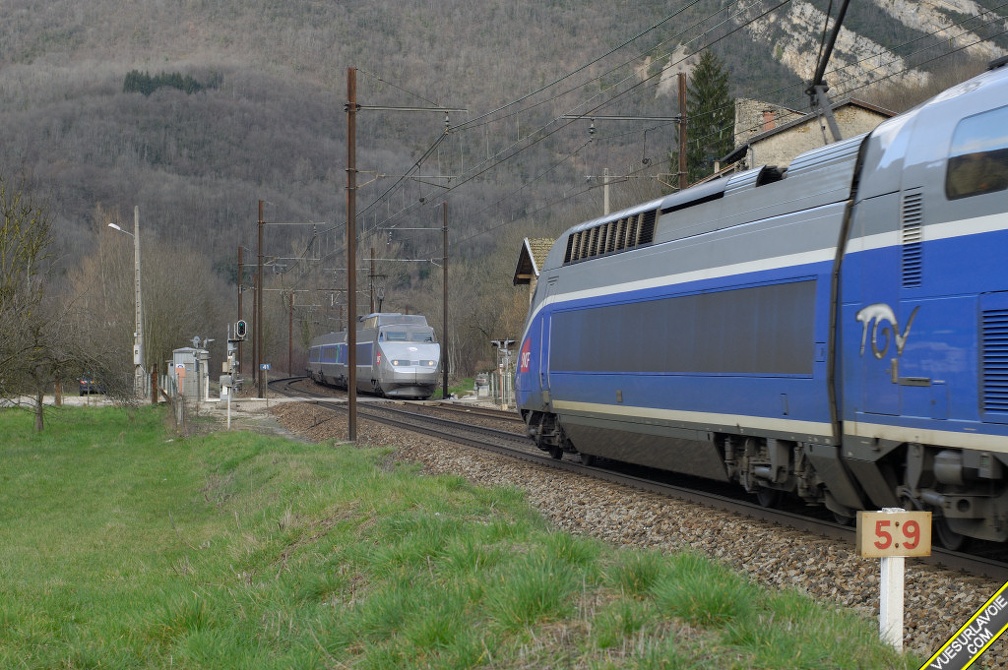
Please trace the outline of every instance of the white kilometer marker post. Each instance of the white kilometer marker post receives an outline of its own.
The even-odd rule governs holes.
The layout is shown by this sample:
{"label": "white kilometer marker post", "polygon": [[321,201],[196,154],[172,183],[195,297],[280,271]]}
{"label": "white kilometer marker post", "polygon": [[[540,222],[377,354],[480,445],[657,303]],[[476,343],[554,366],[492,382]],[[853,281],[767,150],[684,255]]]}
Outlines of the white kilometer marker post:
{"label": "white kilometer marker post", "polygon": [[858,555],[868,558],[881,557],[880,592],[880,637],[899,651],[903,651],[904,599],[904,576],[905,558],[913,556],[929,556],[931,552],[931,512],[908,512],[901,508],[885,508],[880,512],[857,512],[856,542]]}
{"label": "white kilometer marker post", "polygon": [[880,592],[880,609],[879,622],[881,639],[889,643],[898,651],[903,651],[904,612],[905,560],[904,556],[881,557]]}

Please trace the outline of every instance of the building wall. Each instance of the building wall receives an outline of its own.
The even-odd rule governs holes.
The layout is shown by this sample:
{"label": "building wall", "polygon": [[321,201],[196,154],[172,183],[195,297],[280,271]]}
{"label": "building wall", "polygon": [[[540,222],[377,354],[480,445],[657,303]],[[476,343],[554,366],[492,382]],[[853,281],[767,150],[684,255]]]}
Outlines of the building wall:
{"label": "building wall", "polygon": [[[828,144],[826,137],[832,142],[832,137],[824,119],[821,123],[825,129],[821,128],[819,119],[814,118],[786,130],[756,141],[751,144],[747,162],[749,167],[764,165],[788,166],[795,157],[804,152]],[[871,131],[887,117],[860,107],[849,105],[835,110],[834,115],[843,137],[848,138]]]}
{"label": "building wall", "polygon": [[736,146],[747,143],[754,137],[796,120],[803,115],[799,112],[763,101],[743,98],[738,98],[736,102],[735,119],[735,142]]}

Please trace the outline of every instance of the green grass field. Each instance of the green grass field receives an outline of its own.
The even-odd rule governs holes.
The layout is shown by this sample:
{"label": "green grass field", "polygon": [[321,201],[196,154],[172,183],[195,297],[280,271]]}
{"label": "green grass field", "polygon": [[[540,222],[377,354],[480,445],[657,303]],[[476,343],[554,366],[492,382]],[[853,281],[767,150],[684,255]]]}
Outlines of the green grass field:
{"label": "green grass field", "polygon": [[620,549],[551,530],[514,489],[480,489],[458,478],[419,476],[414,467],[393,462],[390,449],[311,444],[235,431],[180,439],[167,432],[159,409],[61,408],[49,412],[45,433],[32,433],[32,416],[19,410],[0,410],[0,667],[7,668],[790,668],[917,668],[919,662],[896,654],[877,640],[876,624],[820,605],[793,593],[767,592],[728,570],[694,555],[665,555]]}

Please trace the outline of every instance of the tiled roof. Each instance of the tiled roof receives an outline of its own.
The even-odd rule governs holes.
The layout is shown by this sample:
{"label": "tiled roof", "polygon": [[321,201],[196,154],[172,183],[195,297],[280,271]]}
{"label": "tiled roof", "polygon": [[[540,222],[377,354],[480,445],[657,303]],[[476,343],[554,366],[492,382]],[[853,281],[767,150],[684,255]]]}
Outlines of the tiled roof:
{"label": "tiled roof", "polygon": [[525,238],[520,253],[513,280],[514,285],[531,283],[532,279],[538,277],[542,266],[555,240],[548,238]]}

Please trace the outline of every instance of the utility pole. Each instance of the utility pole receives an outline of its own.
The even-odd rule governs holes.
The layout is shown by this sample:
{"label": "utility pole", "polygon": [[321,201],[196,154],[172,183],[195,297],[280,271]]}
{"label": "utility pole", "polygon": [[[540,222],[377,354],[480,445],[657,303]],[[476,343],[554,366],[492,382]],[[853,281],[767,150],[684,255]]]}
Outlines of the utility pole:
{"label": "utility pole", "polygon": [[357,397],[356,380],[357,376],[356,325],[357,318],[356,307],[356,145],[356,115],[358,108],[356,97],[356,69],[351,67],[347,69],[347,101],[345,109],[347,114],[347,193],[346,200],[347,214],[346,221],[347,243],[347,299],[348,321],[347,329],[348,381],[348,441],[357,442]]}
{"label": "utility pole", "polygon": [[686,73],[681,71],[678,74],[678,89],[680,118],[679,129],[678,165],[679,179],[679,187],[680,191],[684,190],[688,187],[687,166],[687,153],[686,149],[687,135],[687,108]]}
{"label": "utility pole", "polygon": [[384,274],[377,274],[375,264],[376,260],[374,247],[370,247],[370,265],[369,284],[370,306],[370,313],[381,312],[381,304],[384,297],[384,288],[379,286],[378,297],[378,304],[376,310],[375,297],[375,279],[381,278],[383,279],[387,276]]}
{"label": "utility pole", "polygon": [[[286,226],[309,225],[316,226],[325,222],[311,221],[266,221],[264,215],[265,200],[259,200],[258,241],[259,248],[258,255],[257,282],[253,320],[254,338],[254,354],[253,367],[258,375],[258,397],[265,398],[265,387],[268,381],[268,371],[272,364],[266,360],[263,338],[265,321],[263,311],[263,295],[268,290],[281,292],[281,308],[287,297],[288,289],[283,287],[268,289],[264,286],[263,274],[266,258],[263,239],[265,226]],[[289,289],[291,294],[288,305],[288,372],[293,372],[293,311],[297,289],[293,287]],[[275,273],[278,266],[274,263],[278,260],[292,260],[272,257],[271,263]],[[313,307],[312,305],[304,304],[298,307]],[[241,259],[241,248],[239,248],[239,259]],[[239,269],[243,268],[239,260]]]}
{"label": "utility pole", "polygon": [[263,295],[264,291],[263,278],[263,267],[264,263],[263,250],[264,210],[264,201],[260,199],[258,203],[258,260],[257,277],[255,330],[256,340],[256,359],[254,363],[256,378],[258,382],[258,398],[265,398],[265,376],[261,368],[263,364]]}
{"label": "utility pole", "polygon": [[135,389],[137,397],[142,399],[146,394],[146,375],[143,370],[144,356],[143,321],[142,305],[140,237],[139,230],[139,206],[134,207],[134,241],[135,263],[135,342],[134,355],[135,377]]}
{"label": "utility pole", "polygon": [[448,334],[448,225],[447,202],[442,202],[443,225],[442,227],[443,237],[443,322],[441,350],[441,361],[443,372],[443,399],[447,399],[449,395]]}
{"label": "utility pole", "polygon": [[[237,321],[243,320],[243,306],[242,302],[243,296],[243,247],[239,244],[237,248],[237,281],[238,285],[237,306]],[[242,346],[243,340],[238,340],[237,345],[237,359],[238,363],[237,367],[240,375],[242,369]]]}
{"label": "utility pole", "polygon": [[[274,221],[266,222],[264,218],[264,200],[258,200],[258,258],[255,312],[253,324],[254,336],[254,355],[253,365],[258,382],[258,397],[265,398],[265,383],[268,376],[263,368],[266,364],[263,340],[264,323],[263,306],[263,295],[265,291],[263,276],[264,260],[264,229],[267,224],[272,225],[318,225],[319,222],[292,222]],[[289,355],[289,368],[292,355]]]}
{"label": "utility pole", "polygon": [[609,168],[604,168],[603,176],[604,213],[602,214],[607,215],[611,212],[610,203],[610,192],[609,185],[610,181]]}
{"label": "utility pole", "polygon": [[290,294],[288,330],[288,375],[293,375],[292,357],[293,351],[293,311],[296,292],[292,290]]}
{"label": "utility pole", "polygon": [[144,370],[145,351],[144,347],[142,297],[141,282],[141,262],[139,220],[139,206],[134,206],[134,233],[125,230],[115,223],[107,223],[109,227],[133,237],[134,247],[134,278],[135,300],[135,323],[133,352],[134,370],[134,395],[138,398],[145,398],[148,387],[146,374]]}
{"label": "utility pole", "polygon": [[445,113],[445,134],[449,133],[448,111],[466,112],[469,110],[452,108],[366,106],[358,105],[356,91],[356,68],[347,68],[347,101],[345,108],[347,115],[347,264],[348,321],[347,332],[348,356],[348,440],[356,441],[356,325],[357,321],[356,300],[356,172],[356,114],[360,109],[420,112],[435,111]]}

